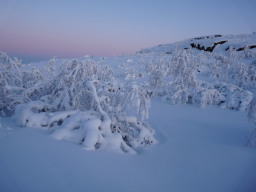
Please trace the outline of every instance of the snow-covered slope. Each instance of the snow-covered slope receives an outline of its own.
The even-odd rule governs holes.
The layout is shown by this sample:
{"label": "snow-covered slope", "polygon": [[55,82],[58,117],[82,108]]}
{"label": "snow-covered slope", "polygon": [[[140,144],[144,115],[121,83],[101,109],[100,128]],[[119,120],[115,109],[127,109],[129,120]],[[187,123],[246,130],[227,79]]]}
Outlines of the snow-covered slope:
{"label": "snow-covered slope", "polygon": [[155,47],[151,48],[143,49],[137,53],[146,54],[144,53],[166,54],[170,54],[176,49],[189,49],[191,48],[200,50],[204,50],[210,52],[222,52],[226,51],[230,49],[233,49],[237,51],[241,51],[245,49],[256,49],[256,33],[251,33],[253,34],[230,35],[213,35],[198,37],[192,38],[184,41],[176,42],[177,43],[159,45]]}

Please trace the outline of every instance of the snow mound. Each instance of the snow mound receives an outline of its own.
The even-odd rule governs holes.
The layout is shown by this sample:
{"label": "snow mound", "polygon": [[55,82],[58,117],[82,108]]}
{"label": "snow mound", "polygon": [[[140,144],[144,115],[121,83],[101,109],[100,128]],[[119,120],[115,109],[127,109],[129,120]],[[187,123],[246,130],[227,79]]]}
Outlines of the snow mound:
{"label": "snow mound", "polygon": [[51,109],[51,106],[40,101],[34,101],[27,104],[21,104],[16,106],[14,117],[15,118],[18,125],[24,127],[43,128],[49,125],[49,118],[48,114],[42,112]]}
{"label": "snow mound", "polygon": [[[77,110],[71,111],[67,111],[49,112],[52,110],[51,106],[46,103],[39,101],[35,101],[27,104],[21,104],[16,107],[14,118],[19,126],[28,127],[39,128],[50,131],[53,138],[59,140],[64,140],[73,142],[82,146],[87,150],[96,150],[94,149],[109,150],[119,152],[123,152],[132,154],[136,153],[136,149],[156,142],[153,136],[154,132],[147,124],[140,124],[141,122],[135,117],[127,117],[117,124],[111,123],[111,120],[104,116],[100,113],[95,111],[81,111]],[[129,122],[129,126],[123,126],[128,122]]]}

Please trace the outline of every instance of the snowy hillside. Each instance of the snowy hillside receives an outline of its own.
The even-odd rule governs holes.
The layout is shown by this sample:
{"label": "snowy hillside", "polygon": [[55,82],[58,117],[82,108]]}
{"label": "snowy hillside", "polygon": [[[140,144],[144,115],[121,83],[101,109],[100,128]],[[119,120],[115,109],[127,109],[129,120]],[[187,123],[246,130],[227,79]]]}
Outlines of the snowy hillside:
{"label": "snowy hillside", "polygon": [[251,34],[231,35],[212,35],[192,38],[187,40],[171,44],[159,45],[155,47],[147,49],[143,49],[137,53],[149,53],[166,54],[170,54],[176,49],[188,49],[192,48],[209,52],[222,52],[227,51],[230,49],[237,50],[235,51],[240,51],[248,49],[255,49],[256,47],[256,33]]}
{"label": "snowy hillside", "polygon": [[203,191],[216,191],[220,192],[239,191],[256,191],[256,53],[256,33],[243,35],[215,35],[193,38],[180,42],[144,49],[134,54],[117,57],[95,57],[87,56],[75,59],[62,59],[54,58],[47,62],[24,64],[17,58],[11,58],[5,53],[0,53],[0,191],[156,191]]}

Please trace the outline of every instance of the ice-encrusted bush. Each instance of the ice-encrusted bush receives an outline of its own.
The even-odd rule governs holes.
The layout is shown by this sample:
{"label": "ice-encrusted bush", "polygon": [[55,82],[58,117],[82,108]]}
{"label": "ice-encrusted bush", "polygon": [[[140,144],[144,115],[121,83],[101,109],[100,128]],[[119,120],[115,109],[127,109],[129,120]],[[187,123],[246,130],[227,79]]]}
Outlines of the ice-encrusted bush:
{"label": "ice-encrusted bush", "polygon": [[107,118],[106,114],[103,113],[104,116],[100,113],[96,111],[87,111],[73,110],[67,111],[49,112],[52,110],[51,106],[46,103],[39,101],[34,101],[27,104],[22,104],[17,106],[15,113],[15,118],[17,122],[20,126],[39,128],[49,130],[52,132],[51,136],[58,140],[65,140],[73,142],[79,144],[88,150],[102,149],[120,151],[133,153],[135,152],[131,147],[127,145],[120,133],[114,132],[111,131],[110,126],[111,120]]}
{"label": "ice-encrusted bush", "polygon": [[256,60],[253,60],[250,64],[248,68],[248,72],[249,86],[250,88],[255,90],[256,88]]}
{"label": "ice-encrusted bush", "polygon": [[21,86],[22,84],[22,76],[20,68],[22,64],[21,65],[21,60],[16,59],[18,58],[11,59],[6,53],[0,52],[0,85],[3,86],[7,85],[12,86]]}
{"label": "ice-encrusted bush", "polygon": [[249,91],[245,90],[242,89],[234,85],[225,83],[216,83],[213,85],[215,89],[219,91],[224,97],[225,98],[222,106],[226,108],[236,110],[240,110],[244,111],[248,109],[250,103],[253,97],[253,93]]}
{"label": "ice-encrusted bush", "polygon": [[12,114],[14,109],[14,105],[22,100],[23,99],[19,97],[24,89],[23,90],[22,74],[20,69],[21,65],[21,61],[16,58],[15,57],[13,61],[6,53],[0,52],[0,115],[3,116],[7,116]]}
{"label": "ice-encrusted bush", "polygon": [[60,70],[59,74],[58,74],[51,83],[55,86],[51,86],[52,89],[50,94],[42,98],[46,102],[52,105],[56,111],[70,110],[82,108],[85,110],[89,110],[92,106],[91,106],[93,98],[90,98],[90,95],[87,90],[86,82],[90,80],[95,79],[98,71],[98,66],[93,62],[89,60],[84,61],[73,60],[63,63]]}
{"label": "ice-encrusted bush", "polygon": [[206,107],[208,105],[220,105],[225,102],[225,98],[218,90],[214,89],[202,89],[202,90],[197,92],[195,98],[194,97],[194,101],[197,105],[198,103],[200,107]]}
{"label": "ice-encrusted bush", "polygon": [[42,71],[41,70],[34,67],[32,67],[25,71],[22,71],[22,82],[23,88],[30,88],[34,86],[36,84],[38,84],[44,81],[44,75]]}
{"label": "ice-encrusted bush", "polygon": [[117,111],[122,111],[126,113],[127,113],[127,111],[133,112],[133,114],[139,114],[141,119],[143,120],[148,118],[148,113],[150,105],[150,99],[148,93],[140,86],[136,85],[132,85],[132,87],[126,91],[125,97],[118,107]]}
{"label": "ice-encrusted bush", "polygon": [[161,94],[164,90],[164,83],[163,72],[159,70],[154,70],[150,72],[149,79],[149,86],[152,92],[156,95],[161,95]]}
{"label": "ice-encrusted bush", "polygon": [[82,145],[86,149],[92,150],[97,149],[111,149],[124,152],[135,153],[136,148],[151,144],[155,142],[153,135],[154,133],[153,129],[145,122],[133,116],[127,116],[125,112],[120,113],[115,116],[112,113],[112,119],[101,107],[100,102],[96,92],[96,89],[93,83],[89,81],[87,83],[95,100],[95,110],[84,110],[86,111],[77,110],[55,111],[51,105],[40,101],[29,102],[28,104],[22,104],[17,106],[15,113],[16,119],[20,126],[37,127],[52,130],[52,135],[55,139],[71,141]]}
{"label": "ice-encrusted bush", "polygon": [[173,57],[171,63],[169,67],[169,71],[170,75],[172,75],[174,79],[173,84],[174,88],[180,87],[177,89],[195,89],[193,88],[197,87],[197,81],[196,77],[197,69],[196,61],[194,59],[192,55],[191,55],[186,51],[178,51]]}
{"label": "ice-encrusted bush", "polygon": [[23,127],[27,127],[40,128],[47,127],[49,123],[49,115],[51,115],[44,112],[49,111],[49,113],[52,109],[53,108],[49,105],[43,102],[39,101],[33,101],[31,102],[17,105],[16,108],[15,112],[14,117],[18,125]]}
{"label": "ice-encrusted bush", "polygon": [[[144,66],[149,77],[149,81],[146,85],[148,92],[152,92],[154,96],[162,96],[162,99],[174,104],[194,104],[203,107],[210,105],[215,105],[234,110],[247,110],[252,97],[252,92],[247,90],[253,90],[254,75],[253,61],[249,67],[242,62],[240,62],[241,55],[232,49],[225,54],[213,53],[210,55],[206,55],[202,53],[198,54],[189,50],[174,50],[171,57],[165,57],[158,59],[151,60]],[[204,70],[209,71],[214,79],[210,82],[206,82],[197,79],[197,74]],[[210,60],[210,63],[203,64],[203,60]]]}
{"label": "ice-encrusted bush", "polygon": [[57,139],[71,141],[80,144],[85,148],[90,150],[97,149],[113,149],[119,151],[134,153],[138,147],[142,147],[156,142],[153,129],[144,121],[148,116],[148,112],[150,104],[150,99],[147,93],[142,87],[135,84],[131,87],[127,86],[120,86],[118,82],[114,79],[112,70],[107,66],[100,67],[93,61],[87,59],[82,61],[76,60],[66,61],[60,68],[58,74],[42,83],[40,78],[35,79],[39,81],[39,84],[33,83],[34,87],[29,86],[26,90],[37,90],[39,86],[44,91],[40,93],[35,101],[30,100],[21,104],[16,107],[15,115],[16,119],[20,126],[37,127],[47,129],[52,131],[52,136]]}
{"label": "ice-encrusted bush", "polygon": [[172,52],[172,56],[163,56],[157,59],[151,60],[145,65],[146,72],[148,75],[148,81],[145,86],[150,93],[154,96],[160,96],[166,98],[172,97],[172,103],[175,104],[182,102],[187,102],[187,97],[189,94],[188,92],[196,87],[197,87],[197,82],[196,75],[200,66],[200,62],[201,54],[197,57],[192,54],[189,50],[176,50]]}
{"label": "ice-encrusted bush", "polygon": [[45,66],[44,71],[46,72],[45,75],[47,78],[48,79],[50,79],[56,77],[57,73],[57,68],[56,64],[58,60],[57,57],[53,57],[53,58],[49,60],[47,66]]}
{"label": "ice-encrusted bush", "polygon": [[171,86],[171,90],[168,95],[162,98],[168,101],[172,104],[195,104],[204,107],[207,105],[215,105],[234,110],[239,110],[244,111],[248,110],[251,101],[253,96],[252,92],[242,89],[237,86],[231,84],[223,83],[216,83],[212,84],[206,83],[199,83],[198,81],[198,86],[193,89],[179,87],[178,83],[175,88]]}
{"label": "ice-encrusted bush", "polygon": [[193,103],[194,96],[197,91],[198,87],[198,81],[196,78],[197,69],[197,65],[193,57],[186,51],[178,51],[173,57],[171,63],[170,62],[168,69],[169,71],[168,74],[173,77],[173,81],[169,82],[167,94],[163,99],[170,101],[173,104],[189,103]]}
{"label": "ice-encrusted bush", "polygon": [[37,100],[41,97],[49,93],[49,89],[47,88],[48,84],[45,78],[45,75],[43,71],[37,68],[31,67],[33,68],[24,69],[24,65],[22,65],[21,60],[16,59],[18,58],[11,59],[7,54],[0,52],[0,116],[10,116],[14,113],[15,107],[18,104],[26,103],[30,101]]}
{"label": "ice-encrusted bush", "polygon": [[[231,47],[226,53],[225,55],[219,54],[213,54],[213,56],[212,61],[208,64],[209,70],[210,68],[209,73],[213,79],[224,82],[229,83],[231,83],[243,89],[255,90],[256,80],[256,73],[255,60],[254,62],[255,57],[246,57],[243,55],[249,52],[247,51],[239,52],[235,51]],[[256,51],[248,51],[253,54],[254,55],[256,55]]]}

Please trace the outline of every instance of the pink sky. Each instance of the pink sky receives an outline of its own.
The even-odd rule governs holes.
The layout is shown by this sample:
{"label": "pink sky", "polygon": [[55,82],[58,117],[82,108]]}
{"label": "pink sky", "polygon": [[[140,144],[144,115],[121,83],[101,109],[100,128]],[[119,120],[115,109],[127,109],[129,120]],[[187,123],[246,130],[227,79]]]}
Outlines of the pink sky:
{"label": "pink sky", "polygon": [[81,1],[59,0],[46,0],[42,1],[26,0],[0,0],[0,51],[4,51],[13,56],[28,57],[51,57],[55,56],[62,57],[77,57],[85,55],[106,56],[120,55],[126,53],[134,53],[140,49],[154,46],[160,44],[178,41],[197,36],[216,34],[228,34],[251,33],[256,30],[256,1],[244,0],[218,0],[214,1],[206,0],[197,0],[193,1],[185,0],[176,1],[164,0],[139,0],[141,1],[125,0],[121,1],[117,0],[98,0],[97,2],[88,0]]}

